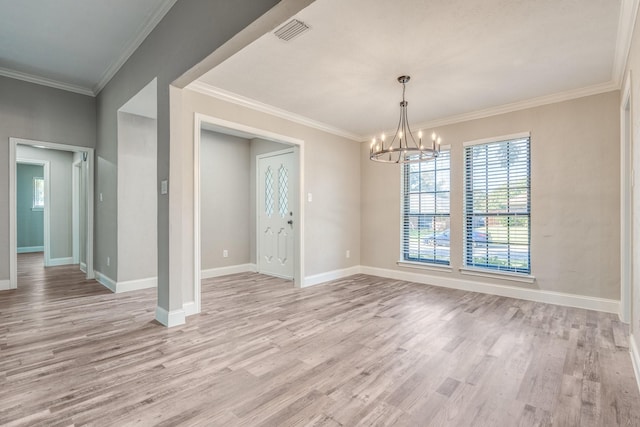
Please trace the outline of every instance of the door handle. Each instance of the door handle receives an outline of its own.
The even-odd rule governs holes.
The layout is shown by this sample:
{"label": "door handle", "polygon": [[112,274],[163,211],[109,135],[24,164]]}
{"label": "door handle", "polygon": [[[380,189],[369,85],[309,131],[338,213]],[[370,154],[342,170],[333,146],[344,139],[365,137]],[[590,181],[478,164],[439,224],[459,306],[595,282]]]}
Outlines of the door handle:
{"label": "door handle", "polygon": [[289,220],[288,219],[287,224],[292,225],[293,224],[293,220]]}

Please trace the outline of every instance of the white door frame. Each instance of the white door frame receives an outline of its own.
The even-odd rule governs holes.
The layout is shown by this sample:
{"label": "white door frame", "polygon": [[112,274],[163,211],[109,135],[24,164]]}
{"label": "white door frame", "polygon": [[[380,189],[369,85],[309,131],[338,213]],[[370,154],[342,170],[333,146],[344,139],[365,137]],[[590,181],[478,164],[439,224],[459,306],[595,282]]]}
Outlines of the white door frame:
{"label": "white door frame", "polygon": [[622,322],[631,323],[632,309],[633,265],[634,242],[633,229],[633,189],[634,183],[632,121],[631,102],[631,71],[626,76],[624,88],[621,93],[620,118],[621,123],[620,134],[620,195],[621,199],[620,218],[620,254],[621,258],[620,285],[620,309],[619,316]]}
{"label": "white door frame", "polygon": [[299,217],[294,224],[294,254],[295,258],[294,267],[294,286],[299,287],[304,287],[304,222],[305,218],[304,211],[304,141],[299,139],[242,124],[221,119],[199,113],[194,113],[194,198],[194,275],[194,302],[185,304],[186,316],[199,313],[201,309],[201,240],[200,235],[201,231],[200,216],[200,162],[201,130],[204,123],[222,133],[252,138],[259,138],[287,144],[294,146],[297,153],[296,165],[297,169],[297,197]]}
{"label": "white door frame", "polygon": [[[259,210],[261,195],[259,190],[261,178],[258,173],[260,165],[259,164],[259,160],[271,157],[287,154],[294,154],[294,163],[298,163],[295,160],[295,152],[293,147],[285,149],[266,153],[256,156],[255,173],[256,183],[255,181],[256,189],[255,195],[256,197],[255,202],[256,210]],[[261,242],[260,240],[262,233],[258,231],[261,230],[260,223],[260,216],[256,211],[256,244],[255,251],[257,272],[261,274],[260,267],[260,254]],[[301,196],[294,189],[293,193],[296,200],[294,200],[293,206],[299,206],[297,199]],[[298,255],[294,251],[294,257]],[[293,223],[297,222],[297,218]],[[264,273],[268,275],[272,273]],[[292,172],[295,176],[295,171]],[[295,233],[295,226],[294,231]]]}
{"label": "white door frame", "polygon": [[[17,288],[17,258],[16,211],[16,177],[17,145],[26,145],[43,147],[48,149],[52,149],[75,152],[87,152],[88,171],[87,188],[87,245],[86,249],[87,265],[87,271],[86,275],[87,279],[92,279],[96,276],[93,267],[93,248],[94,232],[93,228],[94,214],[94,188],[93,184],[94,178],[93,174],[94,166],[94,149],[90,148],[56,143],[43,141],[32,140],[10,137],[9,142],[9,219],[10,235],[9,242],[10,246],[9,256],[10,282],[9,286],[11,290]],[[47,192],[49,180],[45,176],[45,227],[47,214],[46,205],[49,198]],[[47,252],[48,238],[47,233],[48,229],[45,229],[45,255]]]}
{"label": "white door frame", "polygon": [[73,264],[79,264],[80,262],[79,256],[80,238],[80,178],[82,171],[82,161],[78,160],[72,164],[72,243],[72,250]]}

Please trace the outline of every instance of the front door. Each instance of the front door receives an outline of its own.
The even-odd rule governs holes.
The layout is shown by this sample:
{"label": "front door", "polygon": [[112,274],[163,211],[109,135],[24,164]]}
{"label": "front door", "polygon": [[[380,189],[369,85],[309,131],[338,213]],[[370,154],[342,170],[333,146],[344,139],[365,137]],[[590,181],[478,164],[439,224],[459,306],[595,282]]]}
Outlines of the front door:
{"label": "front door", "polygon": [[271,156],[260,156],[257,163],[258,189],[257,193],[258,221],[257,243],[258,251],[258,271],[261,273],[285,278],[292,279],[294,274],[293,263],[293,234],[294,230],[293,221],[293,177],[294,154],[292,151]]}

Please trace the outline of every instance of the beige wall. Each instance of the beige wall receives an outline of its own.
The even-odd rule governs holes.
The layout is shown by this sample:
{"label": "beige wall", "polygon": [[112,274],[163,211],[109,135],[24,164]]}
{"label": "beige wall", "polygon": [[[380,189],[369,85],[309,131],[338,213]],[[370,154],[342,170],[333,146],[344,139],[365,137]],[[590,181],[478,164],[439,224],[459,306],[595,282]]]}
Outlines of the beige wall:
{"label": "beige wall", "polygon": [[[193,175],[193,133],[195,112],[303,140],[304,144],[304,193],[313,193],[313,202],[305,202],[305,234],[304,273],[306,277],[360,264],[360,173],[359,144],[338,136],[210,97],[185,89],[182,94],[182,109],[183,113],[182,130],[183,149],[181,153],[182,160],[181,167],[187,177]],[[193,259],[192,236],[192,222],[184,222],[182,231],[186,234],[182,248],[186,266]],[[192,218],[193,202],[193,182],[187,179],[183,187],[183,207],[187,218]],[[187,271],[183,276],[183,294],[185,303],[193,299],[193,283],[192,272]],[[346,259],[345,250],[351,250],[351,257]]]}
{"label": "beige wall", "polygon": [[[451,144],[451,264],[453,271],[449,273],[429,271],[429,275],[469,279],[469,275],[462,277],[459,271],[463,261],[463,142],[527,131],[531,131],[531,271],[537,280],[531,285],[513,281],[494,279],[481,279],[485,282],[619,300],[620,263],[619,248],[620,207],[619,183],[619,91],[607,93],[451,125],[436,129],[445,144]],[[361,143],[362,222],[361,239],[362,265],[381,268],[416,272],[420,270],[402,268],[395,265],[400,256],[400,202],[401,172],[398,166],[371,162],[368,158],[369,142]]]}

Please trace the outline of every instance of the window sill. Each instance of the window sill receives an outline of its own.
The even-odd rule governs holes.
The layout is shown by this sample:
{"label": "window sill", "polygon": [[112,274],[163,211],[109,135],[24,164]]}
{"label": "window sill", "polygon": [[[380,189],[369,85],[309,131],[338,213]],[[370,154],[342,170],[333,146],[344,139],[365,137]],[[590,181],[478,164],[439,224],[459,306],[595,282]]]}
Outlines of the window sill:
{"label": "window sill", "polygon": [[534,283],[536,279],[535,276],[530,275],[526,274],[515,273],[485,269],[465,267],[459,268],[460,274],[475,276],[493,278],[505,280],[508,280],[526,283]]}
{"label": "window sill", "polygon": [[397,265],[402,267],[425,270],[444,272],[452,272],[452,268],[449,266],[443,265],[422,263],[413,261],[405,261],[401,260],[397,261]]}

